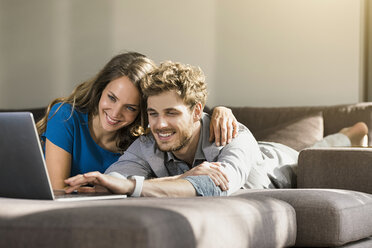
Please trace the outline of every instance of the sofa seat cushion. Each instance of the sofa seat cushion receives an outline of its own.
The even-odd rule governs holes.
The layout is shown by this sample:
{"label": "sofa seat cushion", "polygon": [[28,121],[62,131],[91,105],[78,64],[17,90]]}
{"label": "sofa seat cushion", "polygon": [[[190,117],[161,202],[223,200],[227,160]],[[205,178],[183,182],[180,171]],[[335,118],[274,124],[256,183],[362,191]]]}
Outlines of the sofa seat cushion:
{"label": "sofa seat cushion", "polygon": [[272,198],[257,196],[249,199],[225,197],[161,198],[131,198],[119,200],[114,200],[83,202],[60,202],[33,200],[23,200],[0,198],[0,247],[146,247],[281,247],[286,247],[294,245],[296,236],[296,226],[295,211],[288,203]]}
{"label": "sofa seat cushion", "polygon": [[235,196],[246,198],[258,195],[276,198],[285,201],[293,206],[296,212],[297,226],[297,235],[296,246],[303,247],[328,247],[339,246],[356,241],[372,236],[372,222],[370,218],[372,215],[372,195],[354,191],[331,189],[278,189],[276,190],[242,190],[236,193]]}
{"label": "sofa seat cushion", "polygon": [[372,246],[372,237],[370,237],[368,238],[353,242],[347,244],[339,247],[337,248],[371,248]]}

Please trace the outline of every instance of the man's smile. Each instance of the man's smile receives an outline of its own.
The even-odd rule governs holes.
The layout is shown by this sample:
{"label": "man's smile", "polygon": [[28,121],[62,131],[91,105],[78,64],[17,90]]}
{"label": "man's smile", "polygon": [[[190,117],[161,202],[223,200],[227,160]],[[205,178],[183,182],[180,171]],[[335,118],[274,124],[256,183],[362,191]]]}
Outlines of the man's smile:
{"label": "man's smile", "polygon": [[158,137],[161,141],[167,141],[171,139],[174,135],[176,133],[175,131],[171,131],[167,130],[168,131],[156,131],[156,133]]}

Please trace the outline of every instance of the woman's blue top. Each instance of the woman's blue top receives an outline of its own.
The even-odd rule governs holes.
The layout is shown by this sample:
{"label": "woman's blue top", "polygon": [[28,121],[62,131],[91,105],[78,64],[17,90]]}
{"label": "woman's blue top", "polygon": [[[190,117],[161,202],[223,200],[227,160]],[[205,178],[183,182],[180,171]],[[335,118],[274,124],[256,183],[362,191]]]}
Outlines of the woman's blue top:
{"label": "woman's blue top", "polygon": [[76,110],[72,111],[72,106],[66,103],[62,105],[60,109],[56,112],[61,103],[57,103],[52,107],[48,117],[47,127],[45,132],[40,136],[44,141],[47,139],[57,146],[63,149],[72,155],[71,168],[71,176],[93,171],[98,171],[102,173],[113,163],[117,161],[121,154],[108,151],[99,146],[93,139],[90,133],[88,122],[88,113],[83,113]]}

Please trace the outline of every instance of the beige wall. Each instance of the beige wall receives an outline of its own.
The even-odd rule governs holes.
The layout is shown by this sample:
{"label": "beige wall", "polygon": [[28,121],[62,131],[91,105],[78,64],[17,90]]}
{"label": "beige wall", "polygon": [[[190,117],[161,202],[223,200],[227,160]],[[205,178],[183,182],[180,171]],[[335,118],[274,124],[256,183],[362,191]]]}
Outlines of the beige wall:
{"label": "beige wall", "polygon": [[110,39],[105,38],[110,36],[110,29],[111,25],[110,14],[111,9],[105,1],[95,0],[74,1],[70,0],[63,1],[57,0],[0,0],[0,91],[0,108],[20,108],[44,106],[53,99],[70,93],[74,86],[79,82],[93,76],[111,55]]}
{"label": "beige wall", "polygon": [[275,1],[271,0],[249,1],[240,1],[220,1],[217,14],[217,74],[218,82],[217,93],[223,104],[234,105],[240,105],[243,101],[249,105],[264,106],[311,105],[333,104],[355,102],[360,101],[360,58],[361,40],[360,25],[361,2],[354,0],[285,0]]}
{"label": "beige wall", "polygon": [[[156,61],[158,63],[165,60],[171,60],[200,66],[206,74],[210,92],[214,92],[215,78],[215,58],[217,53],[216,46],[216,23],[215,19],[216,7],[216,2],[213,0],[196,0],[180,1],[168,0],[146,1],[128,1],[116,0],[112,6],[113,22],[111,39],[113,51],[118,52],[128,50],[140,51]],[[214,101],[211,93],[209,97],[210,102]]]}
{"label": "beige wall", "polygon": [[131,50],[142,52],[158,62],[168,59],[198,65],[205,71],[209,85],[209,105],[222,104],[240,106],[246,105],[257,106],[314,105],[357,102],[362,100],[363,62],[363,0],[204,0],[176,1],[172,0],[144,1],[114,0],[110,1],[98,0],[0,0],[0,108],[18,108],[42,106],[54,98],[69,93],[76,84],[92,76],[116,53]]}

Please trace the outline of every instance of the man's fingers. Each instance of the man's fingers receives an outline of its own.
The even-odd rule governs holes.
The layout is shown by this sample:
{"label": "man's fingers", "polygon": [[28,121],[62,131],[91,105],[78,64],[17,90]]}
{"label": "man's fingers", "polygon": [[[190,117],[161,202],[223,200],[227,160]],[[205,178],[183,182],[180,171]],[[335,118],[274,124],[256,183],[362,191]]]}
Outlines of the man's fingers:
{"label": "man's fingers", "polygon": [[95,192],[106,193],[106,192],[115,193],[111,191],[107,188],[99,185],[97,185],[93,188],[95,188]]}
{"label": "man's fingers", "polygon": [[228,190],[229,186],[228,178],[227,177],[225,173],[220,169],[222,163],[218,162],[203,162],[203,163],[185,173],[185,176],[198,175],[205,175],[209,176],[216,186],[219,186],[223,191]]}
{"label": "man's fingers", "polygon": [[218,167],[221,166],[221,162],[207,162],[213,165],[218,166]]}
{"label": "man's fingers", "polygon": [[212,174],[209,175],[209,176],[216,186],[217,186],[221,187],[222,191],[224,187],[222,182],[220,181],[218,177]]}
{"label": "man's fingers", "polygon": [[67,184],[67,185],[74,186],[81,183],[81,182],[85,180],[83,176],[84,175],[78,174],[80,175],[77,175],[73,177],[69,178],[63,181]]}
{"label": "man's fingers", "polygon": [[103,187],[99,185],[92,187],[81,187],[77,189],[78,192],[83,193],[103,193],[110,192],[109,190],[104,187]]}
{"label": "man's fingers", "polygon": [[65,188],[65,193],[70,193],[74,192],[74,191],[79,189],[81,186],[82,185],[78,185],[74,186],[70,186]]}
{"label": "man's fingers", "polygon": [[224,181],[218,174],[212,175],[214,174],[210,175],[210,177],[215,184],[217,186],[218,186],[224,191],[228,190],[228,183],[225,182],[227,181]]}
{"label": "man's fingers", "polygon": [[72,193],[74,191],[79,189],[79,188],[88,184],[93,184],[94,182],[94,178],[93,180],[85,181],[77,181],[71,184],[66,189],[65,187],[65,192],[68,193]]}
{"label": "man's fingers", "polygon": [[95,176],[95,177],[99,174],[101,173],[95,171],[93,172],[86,173],[84,174],[80,174],[69,178],[64,180],[64,181],[66,184],[70,184],[84,179],[84,178],[89,177]]}
{"label": "man's fingers", "polygon": [[220,186],[222,190],[228,190],[229,186],[229,181],[226,175],[220,168],[213,164],[214,165],[209,167],[215,171],[213,173],[212,171],[209,175],[212,179],[216,185],[216,186]]}
{"label": "man's fingers", "polygon": [[71,181],[68,183],[70,186],[81,185],[85,185],[90,183],[94,183],[94,182],[96,178],[97,177],[85,177],[83,174],[82,176],[77,178],[73,181]]}
{"label": "man's fingers", "polygon": [[80,187],[88,184],[92,184],[94,185],[98,183],[97,177],[98,178],[102,176],[103,175],[98,172],[91,172],[83,175],[81,175],[81,174],[67,179],[66,178],[65,183],[70,186],[65,189],[66,194],[67,193],[71,193],[75,190],[79,189]]}
{"label": "man's fingers", "polygon": [[219,168],[221,165],[221,163],[219,162],[213,162],[212,164],[215,166],[211,166],[212,169],[217,170],[220,175],[224,178],[224,181],[225,179],[228,184],[229,180],[225,172]]}
{"label": "man's fingers", "polygon": [[220,185],[223,185],[223,189],[222,187],[223,190],[228,190],[228,186],[229,184],[227,179],[226,181],[226,179],[223,175],[219,174],[217,174],[219,182],[220,182]]}
{"label": "man's fingers", "polygon": [[84,193],[93,193],[97,192],[95,187],[80,187],[76,190],[79,192]]}
{"label": "man's fingers", "polygon": [[63,181],[67,184],[69,184],[77,179],[82,177],[82,175],[80,174],[66,179]]}
{"label": "man's fingers", "polygon": [[99,172],[95,171],[93,172],[89,172],[82,175],[76,176],[75,180],[74,180],[69,183],[75,185],[73,184],[83,183],[88,182],[86,183],[91,183],[95,184],[95,182],[102,180],[103,175]]}
{"label": "man's fingers", "polygon": [[87,178],[94,177],[99,178],[103,176],[103,174],[101,174],[101,173],[97,171],[92,171],[94,172],[89,172],[82,175]]}

